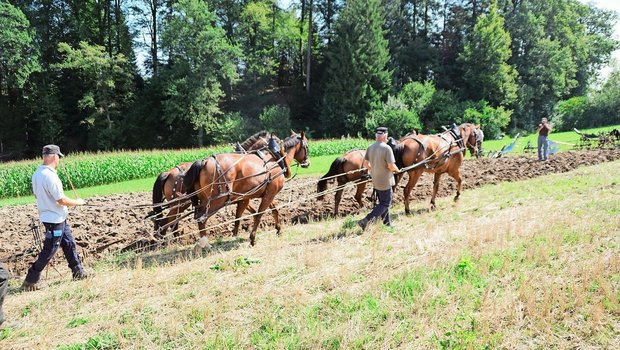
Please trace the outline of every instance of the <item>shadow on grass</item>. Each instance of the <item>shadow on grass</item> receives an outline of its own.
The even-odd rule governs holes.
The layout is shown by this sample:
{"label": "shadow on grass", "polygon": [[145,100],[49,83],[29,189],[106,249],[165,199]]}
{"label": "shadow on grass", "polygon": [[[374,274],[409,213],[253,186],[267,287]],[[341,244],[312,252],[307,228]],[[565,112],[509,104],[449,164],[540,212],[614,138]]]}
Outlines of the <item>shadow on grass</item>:
{"label": "shadow on grass", "polygon": [[[240,248],[241,245],[247,241],[245,238],[237,237],[231,240],[225,240],[219,239],[211,243],[210,249],[201,249],[196,247],[196,245],[184,246],[175,246],[153,245],[149,242],[151,249],[147,252],[138,252],[126,249],[126,251],[107,258],[102,264],[109,266],[134,269],[137,265],[145,268],[177,263],[183,261],[190,261],[223,251],[231,251]],[[142,247],[137,243],[133,249],[139,250]]]}

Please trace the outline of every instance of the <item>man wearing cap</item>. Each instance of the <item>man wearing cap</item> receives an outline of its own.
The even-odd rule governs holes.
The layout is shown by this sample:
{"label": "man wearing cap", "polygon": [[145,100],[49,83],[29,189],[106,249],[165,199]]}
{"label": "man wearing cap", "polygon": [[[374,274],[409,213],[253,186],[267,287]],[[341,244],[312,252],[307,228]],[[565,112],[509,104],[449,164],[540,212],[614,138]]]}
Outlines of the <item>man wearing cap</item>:
{"label": "man wearing cap", "polygon": [[76,245],[67,220],[69,206],[76,206],[85,204],[84,199],[70,199],[64,195],[63,187],[57,173],[56,169],[63,154],[57,145],[46,145],[42,149],[43,163],[32,176],[32,184],[33,192],[36,198],[40,221],[45,225],[45,238],[43,248],[37,259],[29,269],[22,286],[24,290],[30,291],[39,289],[40,274],[59,248],[62,248],[65,257],[73,274],[73,279],[82,279],[87,277],[77,254]]}
{"label": "man wearing cap", "polygon": [[376,130],[376,142],[367,148],[365,158],[368,162],[368,167],[371,175],[374,190],[377,196],[378,202],[367,216],[357,223],[364,231],[368,224],[380,217],[385,225],[390,226],[391,222],[388,211],[392,200],[392,188],[395,184],[393,173],[400,171],[395,163],[395,159],[391,147],[386,144],[388,137],[388,131],[386,127],[378,127]]}

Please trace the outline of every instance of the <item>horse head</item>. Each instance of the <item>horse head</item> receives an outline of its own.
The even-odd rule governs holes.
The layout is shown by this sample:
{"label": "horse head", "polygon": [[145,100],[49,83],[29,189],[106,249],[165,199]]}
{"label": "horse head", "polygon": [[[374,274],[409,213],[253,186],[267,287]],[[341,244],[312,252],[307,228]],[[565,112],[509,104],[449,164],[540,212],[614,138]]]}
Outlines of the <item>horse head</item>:
{"label": "horse head", "polygon": [[[458,128],[460,136],[463,141],[465,147],[469,150],[471,155],[477,155],[478,151],[477,146],[477,141],[476,134],[475,125],[470,123],[463,123]],[[464,153],[465,155],[465,150]]]}
{"label": "horse head", "polygon": [[284,144],[286,153],[293,152],[292,158],[298,162],[302,168],[307,168],[310,164],[309,156],[308,141],[305,134],[302,130],[301,134],[294,133],[286,139],[285,138]]}

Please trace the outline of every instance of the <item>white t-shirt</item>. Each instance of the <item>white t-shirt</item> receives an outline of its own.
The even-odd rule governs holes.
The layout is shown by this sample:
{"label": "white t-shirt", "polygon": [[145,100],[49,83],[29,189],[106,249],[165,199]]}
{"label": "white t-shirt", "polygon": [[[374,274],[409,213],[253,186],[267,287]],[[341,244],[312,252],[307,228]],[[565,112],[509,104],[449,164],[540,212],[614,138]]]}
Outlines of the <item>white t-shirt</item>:
{"label": "white t-shirt", "polygon": [[56,170],[49,166],[41,165],[35,172],[32,177],[32,186],[33,192],[37,200],[37,205],[41,222],[50,223],[61,223],[65,221],[68,215],[68,207],[57,204],[57,201],[65,196],[61,182],[57,174]]}

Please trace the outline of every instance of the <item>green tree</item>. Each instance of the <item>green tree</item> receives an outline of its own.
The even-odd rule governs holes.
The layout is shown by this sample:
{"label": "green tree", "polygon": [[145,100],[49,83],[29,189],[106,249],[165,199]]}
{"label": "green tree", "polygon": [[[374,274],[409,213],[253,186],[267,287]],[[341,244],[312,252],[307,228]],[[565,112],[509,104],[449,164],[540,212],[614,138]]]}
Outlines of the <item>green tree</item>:
{"label": "green tree", "polygon": [[512,55],[510,47],[511,42],[510,35],[504,28],[504,19],[498,12],[496,3],[492,2],[489,13],[479,16],[473,32],[471,38],[467,43],[460,58],[466,68],[465,75],[466,87],[464,93],[467,97],[476,100],[487,100],[494,106],[507,106],[516,100],[517,85],[515,83],[517,72],[508,62]]}
{"label": "green tree", "polygon": [[170,125],[179,119],[192,125],[194,129],[199,131],[198,145],[203,145],[203,131],[218,121],[216,117],[222,114],[219,104],[224,96],[222,82],[232,83],[237,77],[235,60],[240,54],[239,49],[230,43],[225,34],[224,30],[214,25],[216,18],[206,3],[198,0],[182,0],[173,6],[173,14],[167,22],[163,35],[163,46],[169,53],[169,66],[166,72],[164,111],[166,120]]}
{"label": "green tree", "polygon": [[287,107],[275,105],[264,108],[259,117],[261,129],[265,129],[269,131],[279,137],[283,139],[290,135],[291,126],[290,109]]}
{"label": "green tree", "polygon": [[6,151],[20,150],[25,149],[28,138],[27,121],[24,117],[27,112],[27,103],[37,103],[36,101],[26,102],[24,98],[24,86],[31,75],[41,69],[39,62],[39,53],[37,48],[33,31],[28,20],[22,11],[3,0],[0,4],[0,115],[2,115],[2,128],[0,128],[0,155],[4,155]]}
{"label": "green tree", "polygon": [[384,22],[381,0],[347,2],[345,7],[335,25],[335,36],[327,53],[329,61],[327,71],[327,80],[320,118],[323,124],[325,135],[335,136],[344,133],[357,134],[364,125],[364,118],[374,105],[378,107],[389,91],[391,73],[387,68],[387,64],[390,58],[382,27]]}
{"label": "green tree", "polygon": [[487,101],[483,100],[473,104],[464,111],[464,118],[463,122],[469,122],[482,125],[481,127],[485,135],[490,139],[494,139],[501,134],[501,131],[509,124],[512,110],[508,110],[501,106],[495,108],[489,105]]}
{"label": "green tree", "polygon": [[131,81],[131,70],[126,58],[121,53],[110,57],[105,47],[82,42],[76,50],[66,43],[60,43],[58,49],[65,59],[54,67],[65,70],[74,70],[78,73],[86,88],[78,102],[79,108],[86,112],[86,118],[80,122],[88,127],[93,137],[89,140],[90,146],[99,149],[109,149],[123,146],[121,138],[122,131],[123,111],[122,107],[128,104],[127,100],[131,99],[133,95],[132,91],[122,89],[128,85],[127,81]]}
{"label": "green tree", "polygon": [[419,116],[416,112],[408,108],[407,104],[397,97],[392,96],[388,96],[388,100],[378,109],[371,111],[366,118],[365,123],[366,136],[370,136],[374,135],[374,130],[381,125],[387,127],[391,134],[397,138],[401,137],[413,130],[419,131],[422,126]]}
{"label": "green tree", "polygon": [[598,91],[595,92],[592,97],[591,102],[592,107],[589,113],[585,113],[589,120],[584,121],[584,124],[588,126],[596,126],[616,124],[620,124],[620,66],[616,65],[608,78],[603,84]]}
{"label": "green tree", "polygon": [[0,2],[0,45],[0,97],[7,95],[9,90],[22,88],[29,76],[34,72],[40,70],[38,51],[35,45],[34,38],[34,33],[26,16],[17,8],[8,3]]}
{"label": "green tree", "polygon": [[432,101],[436,90],[434,83],[430,81],[423,83],[417,82],[407,83],[402,89],[399,96],[402,101],[407,104],[408,108],[413,111],[418,115],[422,115]]}
{"label": "green tree", "polygon": [[588,98],[584,96],[579,96],[558,102],[555,107],[554,110],[553,120],[554,128],[560,131],[566,131],[571,130],[574,128],[581,128],[584,126],[590,126],[587,116],[591,110],[589,103]]}

